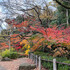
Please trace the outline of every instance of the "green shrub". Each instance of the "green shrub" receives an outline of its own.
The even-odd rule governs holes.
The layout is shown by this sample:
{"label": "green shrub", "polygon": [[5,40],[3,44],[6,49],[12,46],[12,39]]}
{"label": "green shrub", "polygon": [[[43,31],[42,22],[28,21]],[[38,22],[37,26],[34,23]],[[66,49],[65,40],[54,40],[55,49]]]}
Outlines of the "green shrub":
{"label": "green shrub", "polygon": [[5,57],[9,57],[10,53],[10,50],[6,49],[6,50],[1,53],[3,54],[1,54],[3,58]]}
{"label": "green shrub", "polygon": [[57,69],[60,70],[70,70],[70,66],[59,64],[58,63]]}
{"label": "green shrub", "polygon": [[13,50],[6,49],[6,50],[2,52],[2,56],[3,58],[7,57],[13,59],[17,58],[18,57],[18,53],[13,51]]}
{"label": "green shrub", "polygon": [[48,70],[53,70],[53,63],[48,62],[44,62],[43,60],[42,65],[42,66]]}
{"label": "green shrub", "polygon": [[[37,51],[33,53],[36,55],[42,56],[41,57],[42,59],[53,60],[55,58],[52,56],[48,56],[48,53],[40,52]],[[42,66],[48,70],[53,70],[52,67],[53,69],[53,64],[54,63],[50,62],[46,61],[48,62],[42,61]],[[66,63],[70,64],[70,60],[69,60],[65,57],[56,57],[56,60],[59,62]],[[70,70],[70,66],[59,64],[57,64],[57,70]]]}
{"label": "green shrub", "polygon": [[10,52],[9,58],[14,59],[18,58],[18,56],[19,56],[17,52]]}

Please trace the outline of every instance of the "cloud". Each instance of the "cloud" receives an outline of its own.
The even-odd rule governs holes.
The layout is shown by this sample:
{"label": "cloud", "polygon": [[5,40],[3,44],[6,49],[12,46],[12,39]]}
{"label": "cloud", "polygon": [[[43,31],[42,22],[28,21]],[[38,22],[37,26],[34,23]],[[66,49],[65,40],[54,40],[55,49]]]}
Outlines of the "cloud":
{"label": "cloud", "polygon": [[3,18],[7,16],[1,12],[4,12],[2,11],[2,7],[0,5],[0,19],[4,19]]}
{"label": "cloud", "polygon": [[7,16],[1,12],[0,13],[0,19],[3,19]]}
{"label": "cloud", "polygon": [[2,12],[2,8],[0,6],[0,12]]}
{"label": "cloud", "polygon": [[7,25],[9,25],[5,22],[2,23],[2,28],[5,29],[7,29]]}
{"label": "cloud", "polygon": [[49,9],[53,10],[51,11],[56,11],[56,8],[52,6],[49,6]]}

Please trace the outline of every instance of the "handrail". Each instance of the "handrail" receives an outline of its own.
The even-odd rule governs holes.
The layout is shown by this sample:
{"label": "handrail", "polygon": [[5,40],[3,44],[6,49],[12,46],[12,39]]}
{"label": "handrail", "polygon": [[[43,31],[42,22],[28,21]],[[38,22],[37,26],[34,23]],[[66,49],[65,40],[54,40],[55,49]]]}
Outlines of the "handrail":
{"label": "handrail", "polygon": [[[70,64],[61,62],[56,61],[57,64],[61,64],[65,65],[70,66]],[[41,57],[41,59],[42,61],[51,62],[53,63],[53,60],[42,59]],[[33,52],[32,54],[31,52],[32,56],[36,57],[37,56],[34,56]],[[40,59],[38,57],[40,56],[38,56],[37,59]]]}

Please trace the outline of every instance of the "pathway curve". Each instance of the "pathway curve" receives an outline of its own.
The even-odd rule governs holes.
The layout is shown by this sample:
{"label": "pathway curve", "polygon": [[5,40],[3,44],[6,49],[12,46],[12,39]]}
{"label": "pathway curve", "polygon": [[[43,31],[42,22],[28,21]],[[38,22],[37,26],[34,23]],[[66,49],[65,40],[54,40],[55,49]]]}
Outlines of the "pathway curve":
{"label": "pathway curve", "polygon": [[25,58],[20,58],[15,60],[9,61],[0,61],[0,70],[18,70],[19,65],[23,63],[28,63],[32,64],[33,63],[31,59]]}
{"label": "pathway curve", "polygon": [[[32,60],[28,58],[20,58],[15,60],[9,61],[0,61],[0,70],[18,70],[20,64],[24,63],[28,63],[33,64]],[[37,68],[35,69],[33,70],[40,70]],[[43,68],[42,68],[42,70],[47,70]]]}

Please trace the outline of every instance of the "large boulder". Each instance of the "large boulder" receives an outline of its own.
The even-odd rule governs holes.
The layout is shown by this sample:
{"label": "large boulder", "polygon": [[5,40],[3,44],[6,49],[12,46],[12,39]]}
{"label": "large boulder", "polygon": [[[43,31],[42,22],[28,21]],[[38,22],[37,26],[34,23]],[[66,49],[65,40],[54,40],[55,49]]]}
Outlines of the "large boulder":
{"label": "large boulder", "polygon": [[7,57],[4,58],[3,57],[1,61],[11,61],[11,59]]}
{"label": "large boulder", "polygon": [[19,66],[19,70],[31,70],[36,68],[36,66],[37,65],[33,64],[24,63]]}

